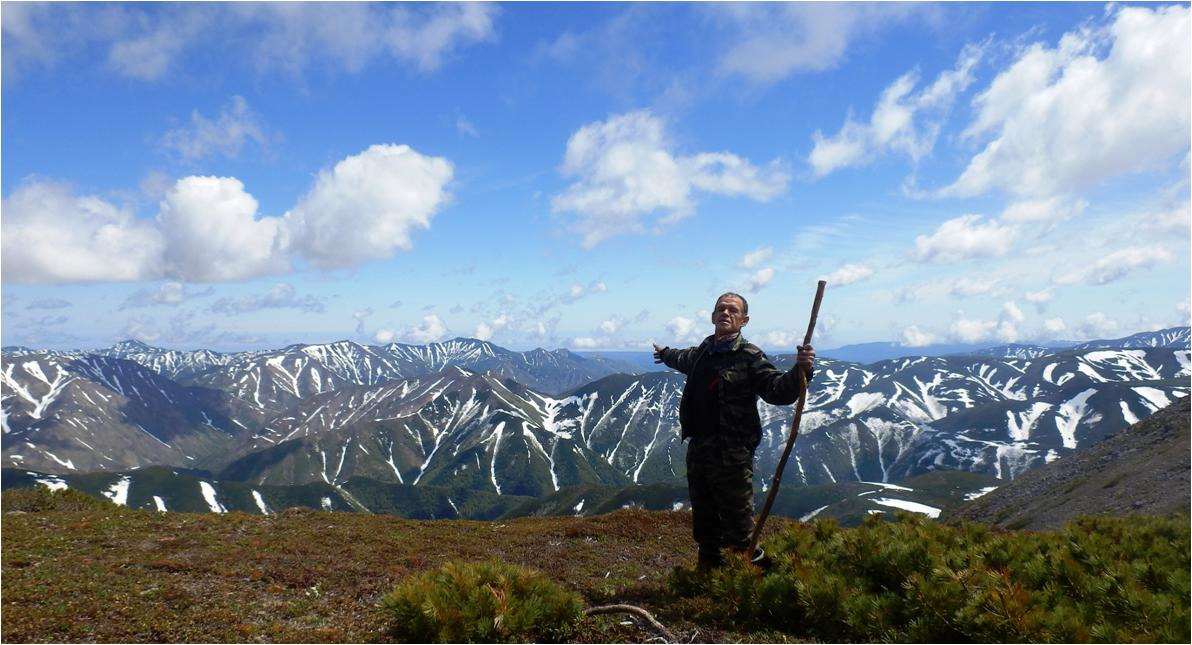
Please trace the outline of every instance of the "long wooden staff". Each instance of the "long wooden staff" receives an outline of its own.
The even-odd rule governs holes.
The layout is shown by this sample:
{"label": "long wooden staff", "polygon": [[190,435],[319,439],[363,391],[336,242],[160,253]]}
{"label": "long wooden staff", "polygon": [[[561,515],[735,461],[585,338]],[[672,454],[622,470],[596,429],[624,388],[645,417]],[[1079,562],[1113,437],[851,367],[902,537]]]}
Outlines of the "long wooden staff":
{"label": "long wooden staff", "polygon": [[[765,504],[755,525],[751,538],[748,553],[751,558],[756,551],[762,530],[777,495],[783,472],[796,440],[806,399],[807,389],[806,372],[796,364],[799,393],[790,433],[783,453],[778,463]],[[803,345],[810,344],[827,281],[819,280],[809,323]]]}

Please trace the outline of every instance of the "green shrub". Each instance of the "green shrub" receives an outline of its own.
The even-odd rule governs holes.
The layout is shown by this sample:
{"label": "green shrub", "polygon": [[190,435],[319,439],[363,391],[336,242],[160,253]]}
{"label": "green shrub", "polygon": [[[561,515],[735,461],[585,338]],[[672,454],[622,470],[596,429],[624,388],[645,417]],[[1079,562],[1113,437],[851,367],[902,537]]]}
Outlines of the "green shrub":
{"label": "green shrub", "polygon": [[381,600],[381,608],[393,618],[392,635],[407,642],[557,642],[565,639],[574,631],[582,617],[583,603],[578,594],[564,590],[541,573],[499,562],[461,563],[452,562],[439,569],[410,578]]}
{"label": "green shrub", "polygon": [[742,559],[731,559],[726,567],[703,576],[677,573],[671,584],[676,594],[709,596],[707,618],[730,628],[775,629],[803,638],[833,641],[935,642],[1190,642],[1189,520],[1185,518],[1082,518],[1055,532],[995,532],[978,525],[950,527],[910,514],[901,514],[895,523],[872,519],[855,529],[841,529],[831,520],[789,528],[767,544],[775,565],[765,576]]}
{"label": "green shrub", "polygon": [[91,496],[74,489],[51,490],[41,485],[31,488],[15,488],[3,491],[0,502],[5,512],[15,511],[28,512],[61,511],[113,511],[121,508],[108,500]]}

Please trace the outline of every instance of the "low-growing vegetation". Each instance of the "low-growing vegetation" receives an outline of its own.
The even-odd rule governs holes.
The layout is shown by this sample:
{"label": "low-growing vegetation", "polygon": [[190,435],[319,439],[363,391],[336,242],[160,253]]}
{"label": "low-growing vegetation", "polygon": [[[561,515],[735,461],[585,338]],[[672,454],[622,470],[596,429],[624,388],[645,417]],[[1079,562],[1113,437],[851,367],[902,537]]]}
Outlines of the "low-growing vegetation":
{"label": "low-growing vegetation", "polygon": [[[292,510],[270,515],[136,512],[92,498],[42,490],[3,492],[3,616],[1,640],[8,642],[285,642],[494,641],[647,642],[660,632],[628,615],[593,615],[577,621],[577,607],[627,603],[647,609],[682,642],[1189,642],[1189,518],[1081,519],[1053,532],[995,531],[976,525],[946,526],[913,515],[844,529],[827,520],[808,525],[774,516],[763,540],[774,561],[768,574],[736,559],[713,573],[695,572],[689,513],[624,510],[593,517],[533,517],[496,521],[424,521],[366,514]],[[462,605],[472,613],[450,617]]]}
{"label": "low-growing vegetation", "polygon": [[1189,518],[1082,518],[1055,532],[995,532],[979,525],[945,526],[912,514],[901,514],[897,523],[872,519],[857,529],[841,529],[829,520],[789,527],[768,543],[775,564],[766,575],[740,559],[709,575],[677,570],[671,582],[678,596],[704,597],[704,620],[745,631],[770,629],[805,638],[834,642],[1190,642]]}
{"label": "low-growing vegetation", "polygon": [[541,573],[522,567],[492,561],[476,563],[449,563],[438,570],[411,577],[381,600],[381,607],[392,615],[392,633],[404,642],[468,643],[521,642],[560,642],[572,635],[583,615],[583,602],[578,594],[564,590]]}

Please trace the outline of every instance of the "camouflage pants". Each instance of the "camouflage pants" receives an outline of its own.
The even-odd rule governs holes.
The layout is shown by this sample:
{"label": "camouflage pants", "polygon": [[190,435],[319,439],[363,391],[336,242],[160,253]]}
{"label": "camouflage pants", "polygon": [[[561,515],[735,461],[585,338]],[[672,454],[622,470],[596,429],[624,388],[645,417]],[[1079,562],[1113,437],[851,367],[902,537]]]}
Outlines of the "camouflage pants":
{"label": "camouflage pants", "polygon": [[688,447],[686,459],[689,494],[693,515],[693,536],[699,547],[701,556],[716,558],[721,548],[745,550],[748,546],[753,527],[753,452],[745,447],[725,447],[714,437],[692,439]]}

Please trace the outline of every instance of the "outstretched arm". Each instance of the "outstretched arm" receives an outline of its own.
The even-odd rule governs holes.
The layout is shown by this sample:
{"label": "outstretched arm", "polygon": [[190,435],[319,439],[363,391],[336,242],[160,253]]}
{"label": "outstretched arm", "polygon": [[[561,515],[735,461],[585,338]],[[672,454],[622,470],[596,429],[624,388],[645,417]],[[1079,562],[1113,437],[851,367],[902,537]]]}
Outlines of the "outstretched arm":
{"label": "outstretched arm", "polygon": [[806,382],[810,382],[814,372],[815,350],[809,343],[798,348],[795,366],[787,372],[782,372],[763,356],[759,356],[752,367],[756,380],[756,392],[763,400],[773,405],[788,405],[798,400],[798,371],[803,370],[806,377]]}
{"label": "outstretched arm", "polygon": [[679,350],[666,347],[661,347],[654,343],[654,363],[662,363],[685,374],[689,373],[698,354],[698,347],[690,347],[686,349]]}

